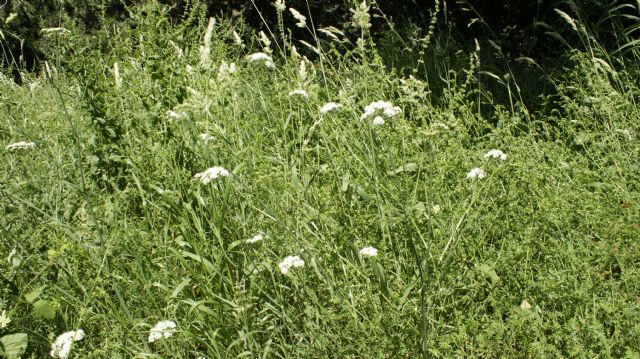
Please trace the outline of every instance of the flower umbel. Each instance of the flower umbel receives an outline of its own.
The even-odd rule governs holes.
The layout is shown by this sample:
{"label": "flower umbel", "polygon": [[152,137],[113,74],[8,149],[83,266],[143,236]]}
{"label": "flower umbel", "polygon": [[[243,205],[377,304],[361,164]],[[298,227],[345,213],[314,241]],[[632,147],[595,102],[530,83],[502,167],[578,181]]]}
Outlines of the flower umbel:
{"label": "flower umbel", "polygon": [[53,344],[51,349],[50,354],[53,358],[59,358],[64,359],[68,356],[71,349],[72,343],[80,340],[84,338],[85,333],[81,328],[76,331],[72,331],[66,332],[57,337]]}
{"label": "flower umbel", "polygon": [[299,96],[303,97],[308,98],[308,94],[305,90],[297,89],[299,90],[294,90],[289,92],[288,95],[291,96]]}
{"label": "flower umbel", "polygon": [[487,175],[486,174],[482,168],[474,168],[468,172],[466,178],[469,179],[481,179],[485,177]]}
{"label": "flower umbel", "polygon": [[376,101],[371,103],[365,107],[365,112],[361,115],[360,119],[363,120],[368,118],[375,114],[377,111],[381,111],[387,117],[393,117],[400,113],[401,109],[389,102],[380,100],[382,101]]}
{"label": "flower umbel", "polygon": [[249,63],[255,63],[260,62],[264,64],[267,68],[271,69],[275,68],[275,66],[273,62],[273,59],[268,54],[261,52],[256,52],[258,53],[254,53],[247,56],[247,59]]}
{"label": "flower umbel", "polygon": [[498,158],[504,161],[505,160],[507,159],[507,155],[502,151],[498,149],[492,149],[488,151],[484,156],[485,159],[492,158]]}
{"label": "flower umbel", "polygon": [[246,240],[246,243],[249,244],[253,244],[257,242],[262,241],[264,237],[262,234],[257,234],[251,238]]}
{"label": "flower umbel", "polygon": [[329,102],[325,104],[320,108],[320,112],[321,114],[325,114],[333,110],[338,109],[341,107],[341,104],[334,102]]}
{"label": "flower umbel", "polygon": [[229,176],[229,171],[222,167],[216,166],[208,169],[202,172],[198,173],[194,176],[194,179],[200,179],[201,183],[206,185],[213,180],[221,176]]}
{"label": "flower umbel", "polygon": [[33,142],[29,142],[21,141],[19,142],[7,145],[6,148],[7,150],[11,150],[11,151],[19,149],[24,149],[35,148],[36,146],[37,145]]}
{"label": "flower umbel", "polygon": [[299,256],[288,256],[280,263],[279,264],[279,268],[282,273],[286,275],[292,267],[304,267],[305,263]]}
{"label": "flower umbel", "polygon": [[369,246],[362,248],[359,252],[360,255],[364,257],[373,257],[378,255],[378,251],[376,248]]}
{"label": "flower umbel", "polygon": [[168,338],[172,336],[175,328],[176,328],[176,323],[172,321],[168,320],[164,320],[157,323],[150,331],[148,339],[148,342],[151,343],[164,338]]}

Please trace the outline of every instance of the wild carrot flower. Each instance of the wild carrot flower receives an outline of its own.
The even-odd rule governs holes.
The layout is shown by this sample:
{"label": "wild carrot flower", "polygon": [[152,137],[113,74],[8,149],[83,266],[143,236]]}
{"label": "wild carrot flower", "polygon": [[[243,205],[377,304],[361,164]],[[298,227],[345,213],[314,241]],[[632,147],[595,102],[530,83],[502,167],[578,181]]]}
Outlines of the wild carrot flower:
{"label": "wild carrot flower", "polygon": [[377,249],[373,247],[368,246],[363,248],[359,251],[359,254],[364,257],[373,257],[378,255],[378,251]]}
{"label": "wild carrot flower", "polygon": [[486,174],[482,168],[474,168],[468,172],[466,178],[469,179],[481,179],[485,177],[487,175]]}
{"label": "wild carrot flower", "polygon": [[229,176],[229,172],[223,167],[215,166],[208,169],[202,172],[198,173],[194,176],[194,179],[200,179],[201,183],[206,185],[213,180],[221,176]]}
{"label": "wild carrot flower", "polygon": [[301,96],[307,98],[308,98],[308,94],[305,90],[297,89],[299,90],[294,90],[289,92],[288,95],[291,96]]}
{"label": "wild carrot flower", "polygon": [[21,141],[16,143],[10,144],[6,146],[6,149],[11,151],[19,149],[26,149],[35,148],[36,146],[37,145],[33,142],[29,142]]}
{"label": "wild carrot flower", "polygon": [[172,321],[168,320],[164,320],[157,323],[150,331],[148,339],[148,342],[151,343],[164,338],[168,338],[172,336],[174,331],[176,327],[176,323]]}
{"label": "wild carrot flower", "polygon": [[66,332],[57,337],[53,344],[50,353],[51,357],[64,359],[68,356],[71,349],[72,343],[80,340],[84,338],[85,333],[81,328],[76,331],[72,331]]}
{"label": "wild carrot flower", "polygon": [[264,240],[262,239],[264,238],[262,234],[257,234],[251,238],[246,240],[246,243],[249,244],[253,244],[257,242]]}
{"label": "wild carrot flower", "polygon": [[298,21],[296,24],[296,26],[300,28],[304,28],[306,25],[306,17],[296,10],[292,8],[289,8],[290,11],[293,17]]}
{"label": "wild carrot flower", "polygon": [[492,158],[498,158],[504,161],[505,159],[506,161],[507,156],[504,152],[498,149],[492,149],[488,151],[484,156],[485,159]]}
{"label": "wild carrot flower", "polygon": [[325,114],[335,109],[337,109],[341,107],[341,104],[334,102],[329,102],[325,104],[320,108],[320,113],[323,114]]}
{"label": "wild carrot flower", "polygon": [[275,66],[273,62],[273,59],[267,54],[262,52],[259,52],[248,55],[247,58],[249,63],[257,63],[259,62],[264,64],[267,68],[271,69],[275,68]]}
{"label": "wild carrot flower", "polygon": [[280,263],[279,264],[279,268],[282,273],[286,275],[292,267],[304,267],[305,263],[299,256],[288,256]]}
{"label": "wild carrot flower", "polygon": [[384,125],[385,121],[381,116],[377,116],[373,119],[372,124],[378,126]]}
{"label": "wild carrot flower", "polygon": [[368,118],[375,114],[376,112],[381,111],[387,117],[393,117],[400,113],[401,109],[389,102],[380,100],[382,101],[376,101],[371,103],[365,107],[365,112],[361,115],[360,119],[363,120]]}

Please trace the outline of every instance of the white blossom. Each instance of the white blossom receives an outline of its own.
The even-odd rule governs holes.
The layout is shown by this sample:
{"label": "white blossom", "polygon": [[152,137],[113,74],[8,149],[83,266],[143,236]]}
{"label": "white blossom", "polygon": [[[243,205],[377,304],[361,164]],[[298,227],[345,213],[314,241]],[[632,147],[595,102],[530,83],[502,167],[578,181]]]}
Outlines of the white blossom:
{"label": "white blossom", "polygon": [[372,124],[378,126],[384,125],[385,121],[381,116],[377,116],[373,119]]}
{"label": "white blossom", "polygon": [[291,96],[301,96],[307,98],[308,98],[308,94],[305,90],[297,89],[299,90],[294,90],[289,92],[288,95]]}
{"label": "white blossom", "polygon": [[257,52],[249,55],[247,57],[249,63],[254,63],[259,62],[263,63],[266,67],[271,69],[275,68],[272,57],[265,53],[261,52]]}
{"label": "white blossom", "polygon": [[334,102],[329,102],[325,104],[320,108],[320,113],[323,114],[325,114],[335,109],[337,109],[341,107],[342,105],[338,103]]}
{"label": "white blossom", "polygon": [[257,234],[251,238],[246,240],[246,243],[249,244],[253,244],[257,242],[262,241],[264,238],[265,237],[261,234]]}
{"label": "white blossom", "polygon": [[208,169],[202,172],[198,173],[194,176],[194,179],[200,179],[201,183],[206,185],[211,181],[221,176],[229,176],[229,172],[223,167],[215,166]]}
{"label": "white blossom", "polygon": [[378,255],[378,251],[377,249],[373,247],[368,246],[363,248],[359,251],[359,254],[364,257],[373,257]]}
{"label": "white blossom", "polygon": [[6,148],[7,150],[11,150],[11,151],[19,149],[24,149],[35,148],[36,146],[37,145],[33,142],[29,142],[21,141],[19,142],[7,145]]}
{"label": "white blossom", "polygon": [[279,264],[279,268],[282,273],[286,275],[292,267],[304,267],[305,263],[299,256],[288,256],[280,263]]}
{"label": "white blossom", "polygon": [[50,353],[51,357],[64,359],[68,356],[71,349],[72,343],[80,340],[84,338],[85,333],[82,329],[78,329],[80,330],[66,332],[57,337],[53,344]]}
{"label": "white blossom", "polygon": [[300,28],[304,28],[306,25],[306,17],[296,10],[292,8],[289,8],[290,11],[294,18],[298,21],[296,24],[296,26]]}
{"label": "white blossom", "polygon": [[234,30],[232,33],[233,38],[236,45],[242,47],[244,47],[244,45],[241,38],[238,33]]}
{"label": "white blossom", "polygon": [[220,81],[224,81],[224,80],[237,72],[237,68],[235,64],[233,62],[229,64],[226,63],[226,61],[222,61],[219,67],[218,72],[218,78]]}
{"label": "white blossom", "polygon": [[172,336],[175,328],[176,328],[176,323],[172,321],[168,320],[164,320],[157,323],[150,331],[148,339],[148,342],[151,343],[164,338],[168,338]]}
{"label": "white blossom", "polygon": [[276,9],[281,12],[285,10],[286,8],[284,0],[275,0],[273,4]]}
{"label": "white blossom", "polygon": [[365,107],[365,112],[361,115],[360,119],[363,120],[375,114],[376,112],[381,110],[385,116],[389,117],[393,117],[400,113],[401,109],[389,102],[380,100],[381,101],[376,101],[371,103]]}
{"label": "white blossom", "polygon": [[482,168],[474,168],[468,172],[466,178],[469,179],[481,179],[485,177],[487,175],[486,174]]}
{"label": "white blossom", "polygon": [[507,159],[507,155],[502,151],[498,149],[492,149],[488,151],[484,156],[485,159],[492,158],[498,158],[504,161],[505,160]]}
{"label": "white blossom", "polygon": [[185,112],[181,112],[179,113],[175,111],[171,110],[168,110],[166,113],[167,116],[172,119],[178,119],[186,116],[186,114]]}

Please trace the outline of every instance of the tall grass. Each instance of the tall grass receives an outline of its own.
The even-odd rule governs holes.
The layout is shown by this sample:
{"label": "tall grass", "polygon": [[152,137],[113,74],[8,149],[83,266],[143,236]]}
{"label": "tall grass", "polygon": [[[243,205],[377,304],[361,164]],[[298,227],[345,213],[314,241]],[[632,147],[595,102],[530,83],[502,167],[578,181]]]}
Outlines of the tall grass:
{"label": "tall grass", "polygon": [[[256,32],[222,18],[215,20],[208,45],[203,43],[209,22],[196,7],[187,11],[181,23],[172,23],[165,7],[151,3],[133,9],[127,21],[101,32],[94,47],[77,48],[43,74],[26,75],[21,86],[2,74],[1,143],[33,141],[37,147],[2,151],[0,186],[2,282],[0,308],[11,321],[0,326],[5,357],[45,357],[58,334],[82,328],[87,336],[71,345],[70,357],[108,358],[325,357],[634,357],[640,353],[638,331],[640,180],[636,64],[617,67],[615,54],[605,57],[577,48],[560,61],[569,68],[545,68],[545,79],[555,91],[530,110],[523,92],[527,79],[516,71],[497,72],[501,60],[487,62],[490,43],[456,56],[456,42],[444,42],[434,22],[423,36],[418,71],[396,71],[383,62],[384,46],[376,47],[362,23],[362,40],[356,44],[327,39],[307,20],[307,29],[318,36],[315,44],[296,42],[284,26],[270,30],[271,52]],[[395,117],[378,112],[385,124],[374,126],[373,116],[361,119],[366,105],[385,100],[402,110]],[[164,319],[177,323],[170,337],[149,342],[151,328]],[[194,176],[217,165],[230,172],[205,184]],[[246,56],[259,51],[272,55],[274,69]],[[304,260],[284,274],[279,264],[289,255]],[[504,150],[506,160],[484,157],[491,148]],[[466,178],[472,168],[483,168],[485,178]],[[320,108],[332,100],[342,106],[322,114]],[[377,256],[362,255],[362,247],[376,247]],[[432,50],[455,55],[431,58]],[[487,85],[494,76],[501,86]],[[289,94],[303,89],[308,96]],[[264,239],[247,243],[258,234]]]}

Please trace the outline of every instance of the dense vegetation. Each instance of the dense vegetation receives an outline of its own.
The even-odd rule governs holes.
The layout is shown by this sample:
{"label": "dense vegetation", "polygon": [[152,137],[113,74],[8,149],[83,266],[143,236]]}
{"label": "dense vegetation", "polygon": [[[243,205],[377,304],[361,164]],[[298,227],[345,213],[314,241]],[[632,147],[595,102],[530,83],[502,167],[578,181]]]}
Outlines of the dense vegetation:
{"label": "dense vegetation", "polygon": [[0,168],[0,353],[9,358],[75,357],[80,358],[359,357],[636,357],[640,355],[640,144],[638,6],[635,2],[561,2],[553,3],[505,2],[502,17],[488,11],[490,2],[435,2],[427,9],[409,1],[389,4],[303,1],[266,3],[239,9],[233,1],[210,6],[195,2],[34,2],[8,1],[1,9],[3,65],[0,75]]}

